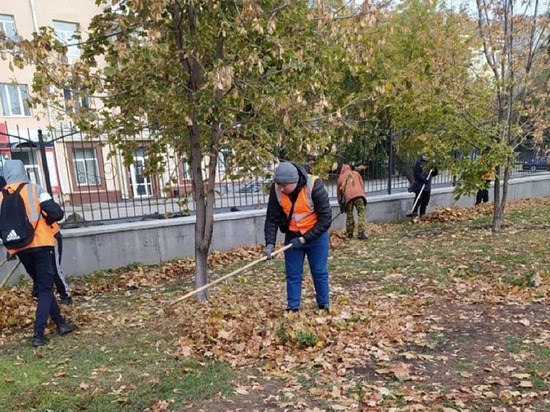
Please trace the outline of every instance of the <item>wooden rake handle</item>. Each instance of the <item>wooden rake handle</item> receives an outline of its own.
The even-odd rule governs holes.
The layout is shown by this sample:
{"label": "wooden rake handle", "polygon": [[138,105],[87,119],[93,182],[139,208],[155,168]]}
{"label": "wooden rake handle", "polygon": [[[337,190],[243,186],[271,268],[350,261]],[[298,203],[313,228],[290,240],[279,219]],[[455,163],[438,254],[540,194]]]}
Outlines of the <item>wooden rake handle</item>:
{"label": "wooden rake handle", "polygon": [[[243,271],[263,261],[267,260],[267,256],[263,256],[263,257],[248,264],[218,279],[190,292],[183,296],[175,300],[168,305],[173,306],[178,303],[218,283]],[[289,249],[293,246],[289,244],[273,252],[271,256],[276,255]]]}
{"label": "wooden rake handle", "polygon": [[[412,215],[417,204],[420,199],[421,195],[423,192],[425,188],[426,184],[424,183],[422,186],[420,191],[419,194],[415,200],[411,214]],[[427,179],[430,179],[433,169],[430,169]]]}

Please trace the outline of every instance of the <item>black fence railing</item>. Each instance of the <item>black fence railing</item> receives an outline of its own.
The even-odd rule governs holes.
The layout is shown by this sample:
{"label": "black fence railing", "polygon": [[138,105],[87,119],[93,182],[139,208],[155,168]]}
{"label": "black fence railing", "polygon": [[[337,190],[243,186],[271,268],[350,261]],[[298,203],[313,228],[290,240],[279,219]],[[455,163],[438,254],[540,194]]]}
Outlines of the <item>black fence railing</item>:
{"label": "black fence railing", "polygon": [[[192,214],[194,209],[190,171],[185,159],[174,153],[166,153],[162,159],[164,172],[147,176],[148,149],[157,137],[152,133],[145,133],[127,142],[133,153],[130,159],[106,140],[89,140],[80,132],[68,129],[44,134],[39,130],[8,129],[7,125],[0,124],[0,168],[5,159],[19,159],[24,163],[30,180],[45,187],[65,209],[65,227],[121,221],[130,221],[181,216]],[[253,177],[236,180],[230,178],[231,158],[225,153],[221,153],[217,172],[215,206],[216,212],[263,208],[267,205],[270,181]],[[363,174],[366,193],[383,194],[406,190],[409,180],[396,169],[392,151],[381,160],[365,159],[357,169]],[[519,153],[513,175],[549,169],[544,155],[537,157],[531,152]],[[453,185],[457,178],[444,171],[434,178],[434,186]],[[329,174],[325,184],[331,198],[336,198],[336,174]],[[533,162],[528,164],[524,171],[524,162]],[[274,170],[275,164],[267,169]],[[342,164],[346,159],[339,159]]]}

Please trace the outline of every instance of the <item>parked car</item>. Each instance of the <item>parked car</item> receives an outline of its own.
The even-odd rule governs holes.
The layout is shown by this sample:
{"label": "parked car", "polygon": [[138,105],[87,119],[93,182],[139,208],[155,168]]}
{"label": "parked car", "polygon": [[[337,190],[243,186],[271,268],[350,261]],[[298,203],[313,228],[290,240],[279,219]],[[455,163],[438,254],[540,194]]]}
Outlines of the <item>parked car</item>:
{"label": "parked car", "polygon": [[538,170],[550,170],[549,166],[548,165],[548,159],[547,155],[542,157],[534,158],[530,160],[523,163],[522,168],[524,170],[528,170],[534,172]]}
{"label": "parked car", "polygon": [[254,193],[258,192],[263,191],[267,193],[267,191],[269,187],[272,182],[268,180],[262,180],[256,180],[248,182],[241,184],[241,185],[238,191],[240,193]]}

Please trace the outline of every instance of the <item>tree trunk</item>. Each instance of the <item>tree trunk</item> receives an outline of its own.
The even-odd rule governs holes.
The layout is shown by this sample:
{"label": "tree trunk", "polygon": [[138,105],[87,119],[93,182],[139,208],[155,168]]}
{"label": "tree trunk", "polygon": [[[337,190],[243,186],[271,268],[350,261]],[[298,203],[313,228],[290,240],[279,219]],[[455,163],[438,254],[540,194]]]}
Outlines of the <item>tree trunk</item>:
{"label": "tree trunk", "polygon": [[[202,162],[204,155],[201,145],[201,133],[197,118],[197,113],[195,109],[190,114],[189,136],[193,195],[195,203],[196,220],[194,233],[195,251],[195,285],[197,289],[208,283],[208,251],[210,246],[213,217],[213,200],[208,202],[210,195],[206,198],[202,167]],[[197,48],[190,50],[183,50],[183,34],[178,26],[176,33],[180,50],[180,61],[184,70],[188,73],[187,94],[187,100],[193,108],[195,101],[195,93],[200,89],[201,75],[201,66],[199,61]],[[189,37],[197,38],[197,23],[196,11],[193,4],[189,4],[187,9]],[[209,290],[203,290],[196,295],[197,301],[204,301],[209,299]],[[183,11],[174,6],[173,13],[181,17],[178,21],[183,22]]]}
{"label": "tree trunk", "polygon": [[[204,152],[201,140],[201,130],[197,120],[197,113],[195,109],[189,115],[190,124],[188,128],[192,178],[193,196],[195,203],[196,220],[194,233],[195,249],[195,285],[197,289],[208,283],[208,252],[211,244],[214,220],[215,183],[218,154],[217,146],[221,137],[220,134],[221,126],[218,119],[218,105],[223,96],[223,90],[216,90],[215,95],[216,102],[213,109],[214,116],[211,127],[211,136],[208,146],[208,153]],[[184,50],[183,34],[180,26],[183,22],[184,15],[182,10],[175,6],[172,9],[175,25],[174,29],[179,50],[179,58],[182,68],[188,73],[187,94],[187,99],[192,108],[195,102],[195,93],[199,90],[201,81],[202,71],[198,55],[198,40],[196,41],[197,47],[190,50]],[[195,40],[198,36],[196,10],[193,4],[189,4],[187,8],[187,23],[188,35]],[[220,35],[216,45],[215,57],[219,60],[223,59],[223,37]],[[210,296],[208,289],[196,294],[197,301],[203,301],[208,300]],[[209,155],[206,182],[203,176],[203,162],[205,155]]]}
{"label": "tree trunk", "polygon": [[407,178],[410,183],[414,182],[414,176],[413,169],[410,164],[409,164],[405,162],[398,156],[394,154],[394,165],[401,174]]}
{"label": "tree trunk", "polygon": [[502,224],[502,222],[505,211],[507,200],[510,172],[510,166],[506,165],[504,168],[503,181],[501,185],[500,178],[500,166],[496,168],[496,172],[494,192],[494,196],[495,200],[494,205],[494,209],[492,225],[492,231],[496,233],[500,231]]}
{"label": "tree trunk", "polygon": [[[411,165],[402,160],[396,153],[395,147],[390,144],[390,140],[386,137],[386,144],[384,145],[384,149],[389,159],[393,151],[393,165],[401,174],[407,178],[410,183],[414,182],[414,174]],[[393,172],[393,170],[389,170],[389,174]]]}
{"label": "tree trunk", "polygon": [[493,212],[492,227],[492,232],[499,232],[501,227],[502,218],[501,207],[501,193],[500,166],[497,166],[495,173],[494,196]]}

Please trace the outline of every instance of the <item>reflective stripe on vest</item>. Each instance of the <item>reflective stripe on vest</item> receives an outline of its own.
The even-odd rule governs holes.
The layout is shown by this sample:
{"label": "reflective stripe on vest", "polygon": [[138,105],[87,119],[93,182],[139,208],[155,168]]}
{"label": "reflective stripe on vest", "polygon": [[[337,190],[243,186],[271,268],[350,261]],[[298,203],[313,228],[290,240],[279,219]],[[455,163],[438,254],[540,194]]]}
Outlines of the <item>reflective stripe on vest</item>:
{"label": "reflective stripe on vest", "polygon": [[[29,182],[21,191],[20,194],[26,206],[26,211],[29,221],[35,230],[33,241],[29,244],[21,248],[15,249],[8,249],[11,255],[23,250],[36,247],[51,246],[55,246],[55,239],[52,232],[52,228],[46,224],[45,219],[41,215],[41,208],[36,185]],[[16,190],[20,183],[15,183],[6,186],[6,189],[10,188],[14,191]],[[4,199],[0,192],[0,202]]]}
{"label": "reflective stripe on vest", "polygon": [[[292,216],[289,221],[289,230],[296,232],[305,233],[313,227],[317,221],[317,217],[314,211],[314,203],[312,197],[312,192],[314,184],[318,177],[316,176],[308,175],[307,182],[305,186],[300,191],[296,200]],[[280,186],[276,183],[275,190],[277,199],[288,219],[292,207],[292,203],[289,196],[282,192]]]}

